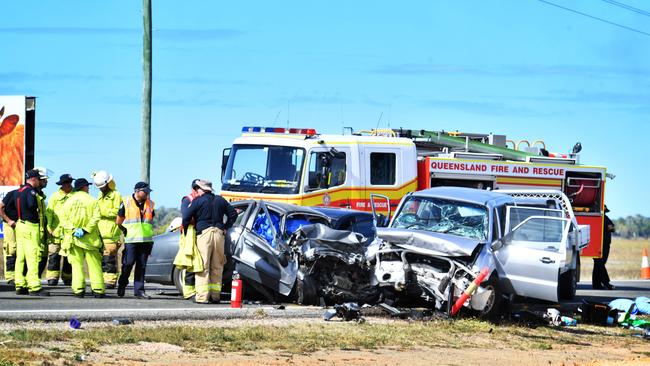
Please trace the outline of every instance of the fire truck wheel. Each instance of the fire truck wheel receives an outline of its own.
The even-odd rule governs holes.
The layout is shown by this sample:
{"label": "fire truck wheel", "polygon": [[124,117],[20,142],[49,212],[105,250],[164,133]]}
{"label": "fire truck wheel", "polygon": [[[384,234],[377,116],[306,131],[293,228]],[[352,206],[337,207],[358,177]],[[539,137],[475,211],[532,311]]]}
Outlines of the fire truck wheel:
{"label": "fire truck wheel", "polygon": [[172,280],[173,284],[176,288],[182,295],[183,292],[183,271],[178,269],[179,268],[174,268],[172,272]]}
{"label": "fire truck wheel", "polygon": [[575,297],[577,286],[577,271],[573,269],[560,275],[560,280],[558,285],[559,289],[559,295],[560,299],[569,300],[573,299]]}

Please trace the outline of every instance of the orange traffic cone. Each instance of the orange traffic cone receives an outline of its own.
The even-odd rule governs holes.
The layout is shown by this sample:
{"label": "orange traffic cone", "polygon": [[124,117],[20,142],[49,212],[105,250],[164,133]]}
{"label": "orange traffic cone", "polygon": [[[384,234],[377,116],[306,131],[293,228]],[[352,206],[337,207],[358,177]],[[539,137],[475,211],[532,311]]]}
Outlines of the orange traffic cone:
{"label": "orange traffic cone", "polygon": [[646,248],[643,249],[641,268],[641,279],[650,279],[650,266],[648,258],[648,253]]}

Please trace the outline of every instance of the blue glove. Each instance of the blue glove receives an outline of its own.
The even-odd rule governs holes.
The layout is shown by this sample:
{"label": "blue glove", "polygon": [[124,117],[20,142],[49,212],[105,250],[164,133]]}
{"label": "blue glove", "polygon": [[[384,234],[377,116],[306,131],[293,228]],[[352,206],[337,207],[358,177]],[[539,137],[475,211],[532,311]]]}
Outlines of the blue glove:
{"label": "blue glove", "polygon": [[85,234],[83,230],[84,229],[78,228],[74,230],[73,235],[73,236],[77,238],[80,238]]}

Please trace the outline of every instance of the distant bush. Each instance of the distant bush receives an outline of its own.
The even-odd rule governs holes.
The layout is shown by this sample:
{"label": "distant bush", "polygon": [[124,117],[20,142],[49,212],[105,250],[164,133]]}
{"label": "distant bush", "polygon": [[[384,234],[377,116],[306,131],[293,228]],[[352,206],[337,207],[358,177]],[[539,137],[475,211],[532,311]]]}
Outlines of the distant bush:
{"label": "distant bush", "polygon": [[646,239],[650,237],[650,218],[638,214],[633,216],[628,216],[624,218],[620,218],[613,221],[616,227],[616,233],[614,234],[627,239],[642,238]]}
{"label": "distant bush", "polygon": [[166,229],[171,222],[175,217],[180,217],[182,212],[177,208],[169,208],[160,206],[155,208],[154,225],[154,232],[156,235],[164,233]]}

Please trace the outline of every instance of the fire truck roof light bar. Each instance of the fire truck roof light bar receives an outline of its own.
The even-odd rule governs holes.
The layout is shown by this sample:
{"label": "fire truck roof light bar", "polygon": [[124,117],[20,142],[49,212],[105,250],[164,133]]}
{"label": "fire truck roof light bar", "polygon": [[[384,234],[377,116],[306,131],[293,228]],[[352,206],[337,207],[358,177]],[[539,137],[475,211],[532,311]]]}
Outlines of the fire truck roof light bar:
{"label": "fire truck roof light bar", "polygon": [[242,127],[242,133],[276,133],[295,134],[299,134],[312,136],[317,134],[316,130],[312,128],[289,128],[267,127]]}

